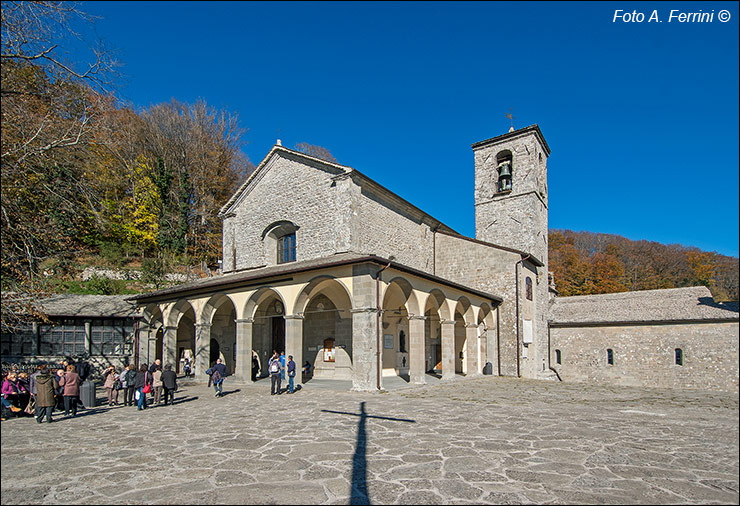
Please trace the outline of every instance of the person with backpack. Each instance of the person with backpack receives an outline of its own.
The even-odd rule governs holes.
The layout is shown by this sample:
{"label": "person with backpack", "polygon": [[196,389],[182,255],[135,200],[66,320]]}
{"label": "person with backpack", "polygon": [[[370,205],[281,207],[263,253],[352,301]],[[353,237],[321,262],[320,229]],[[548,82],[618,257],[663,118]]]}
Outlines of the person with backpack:
{"label": "person with backpack", "polygon": [[[127,367],[127,371],[121,376],[125,378],[126,388],[124,392],[124,405],[130,406],[134,406],[135,396],[135,387],[136,369],[134,364],[129,364]],[[122,381],[123,384],[123,378]]]}
{"label": "person with backpack", "polygon": [[206,372],[210,377],[209,382],[209,386],[213,384],[215,391],[215,397],[221,397],[223,394],[222,390],[223,388],[223,381],[227,375],[227,371],[226,367],[223,363],[223,359],[219,358],[214,366],[207,370]]}
{"label": "person with backpack", "polygon": [[268,370],[270,375],[271,381],[271,395],[280,394],[281,384],[281,374],[280,359],[277,351],[274,351],[273,355],[269,362],[268,366]]}

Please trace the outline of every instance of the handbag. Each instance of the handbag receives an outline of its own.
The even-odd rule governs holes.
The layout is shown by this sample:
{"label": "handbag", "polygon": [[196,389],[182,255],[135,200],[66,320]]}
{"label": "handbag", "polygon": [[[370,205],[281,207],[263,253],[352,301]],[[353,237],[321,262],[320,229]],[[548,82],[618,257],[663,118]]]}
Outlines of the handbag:
{"label": "handbag", "polygon": [[144,394],[152,393],[151,392],[151,386],[148,384],[147,384],[143,387],[142,392]]}

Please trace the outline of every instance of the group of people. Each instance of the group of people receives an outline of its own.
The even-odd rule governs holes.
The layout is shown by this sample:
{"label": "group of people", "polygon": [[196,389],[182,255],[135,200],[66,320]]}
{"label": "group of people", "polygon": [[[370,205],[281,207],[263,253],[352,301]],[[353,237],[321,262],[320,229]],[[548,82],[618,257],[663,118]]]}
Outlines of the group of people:
{"label": "group of people", "polygon": [[[2,407],[16,414],[23,412],[34,415],[38,423],[45,421],[51,424],[53,409],[64,410],[65,417],[77,417],[78,407],[85,408],[80,401],[80,387],[89,374],[89,365],[84,362],[74,363],[66,358],[57,369],[45,364],[39,364],[31,375],[24,371],[10,370],[4,376],[2,384]],[[143,363],[138,369],[133,363],[121,369],[111,365],[104,370],[103,374],[108,406],[119,406],[119,392],[123,391],[123,406],[136,406],[138,410],[148,409],[147,393],[152,396],[152,405],[174,404],[174,394],[177,389],[177,376],[170,363],[162,366],[161,360],[157,359],[151,366]],[[296,365],[291,354],[286,358],[284,353],[274,351],[268,365],[271,382],[271,395],[278,395],[282,393],[281,385],[287,374],[288,380],[287,393],[295,393]],[[228,374],[224,361],[220,357],[213,366],[206,371],[209,376],[209,387],[213,384],[216,397],[222,397],[224,380]],[[303,367],[304,374],[309,375],[311,366],[307,360]],[[187,363],[184,371],[188,377],[191,369]]]}
{"label": "group of people", "polygon": [[12,371],[8,372],[2,383],[2,406],[14,413],[26,412],[35,416],[38,423],[42,423],[44,417],[48,423],[52,422],[51,414],[55,407],[61,410],[63,405],[65,416],[76,416],[79,403],[80,386],[84,380],[81,374],[77,373],[77,366],[66,359],[60,368],[53,370],[46,364],[39,364],[36,371],[29,376],[26,372],[17,373]]}
{"label": "group of people", "polygon": [[[83,374],[78,371],[78,365],[64,359],[60,367],[52,369],[48,364],[40,364],[36,366],[36,371],[29,376],[26,372],[8,371],[2,381],[2,399],[3,413],[6,409],[19,416],[24,413],[35,416],[37,423],[45,421],[51,424],[53,409],[64,410],[65,417],[77,417],[78,407],[85,408],[80,401],[80,388],[89,373],[89,368],[81,367]],[[132,364],[122,369],[111,366],[107,367],[103,373],[108,406],[115,406],[119,404],[119,391],[124,390],[123,405],[131,406],[136,405],[139,410],[148,408],[147,394],[153,395],[153,405],[174,404],[174,394],[177,389],[177,376],[170,363],[162,367],[161,360],[157,359],[150,368],[147,364],[142,364],[138,369]]]}
{"label": "group of people", "polygon": [[124,390],[123,406],[136,406],[139,411],[148,408],[147,394],[151,394],[153,398],[152,405],[170,405],[174,403],[174,394],[177,389],[177,376],[170,363],[163,366],[160,359],[156,359],[152,365],[142,364],[138,368],[131,363],[121,371],[110,365],[104,372],[105,381],[103,385],[107,392],[107,400],[109,407],[118,405],[119,391]]}
{"label": "group of people", "polygon": [[[285,378],[286,372],[286,360],[284,352],[279,354],[274,350],[271,358],[268,364],[268,370],[271,380],[271,395],[279,395],[282,393],[281,384]],[[296,373],[296,366],[292,355],[288,355],[287,366],[287,374],[289,382],[287,393],[293,394],[295,390],[294,380]],[[305,373],[305,365],[304,370]]]}

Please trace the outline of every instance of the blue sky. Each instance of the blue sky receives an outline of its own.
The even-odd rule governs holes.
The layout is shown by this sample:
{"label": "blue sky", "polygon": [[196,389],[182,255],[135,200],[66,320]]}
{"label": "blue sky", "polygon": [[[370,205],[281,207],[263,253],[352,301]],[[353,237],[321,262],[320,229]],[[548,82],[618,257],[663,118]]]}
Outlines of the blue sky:
{"label": "blue sky", "polygon": [[[549,227],[615,234],[738,256],[738,72],[738,3],[707,2],[449,3],[401,3],[83,2],[80,9],[97,16],[96,35],[117,51],[124,76],[117,93],[138,109],[175,98],[188,103],[200,99],[238,113],[247,131],[245,153],[257,165],[279,137],[288,148],[302,141],[327,147],[340,163],[354,167],[465,235],[474,236],[472,143],[507,132],[510,123],[505,114],[513,107],[516,128],[538,123],[552,151],[549,161]],[[668,23],[669,11],[715,13],[711,23]],[[643,23],[612,21],[616,10],[644,12]],[[731,13],[729,22],[718,21],[722,9]],[[647,22],[654,9],[662,22]]]}

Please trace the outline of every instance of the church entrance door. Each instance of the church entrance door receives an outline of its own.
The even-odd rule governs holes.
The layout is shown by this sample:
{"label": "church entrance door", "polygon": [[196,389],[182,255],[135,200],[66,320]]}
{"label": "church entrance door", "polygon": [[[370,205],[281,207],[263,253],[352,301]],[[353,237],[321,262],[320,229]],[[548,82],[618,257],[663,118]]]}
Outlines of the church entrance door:
{"label": "church entrance door", "polygon": [[[281,316],[275,316],[271,318],[272,336],[272,350],[278,351],[278,354],[285,352],[285,319]],[[270,354],[271,357],[271,351]]]}

